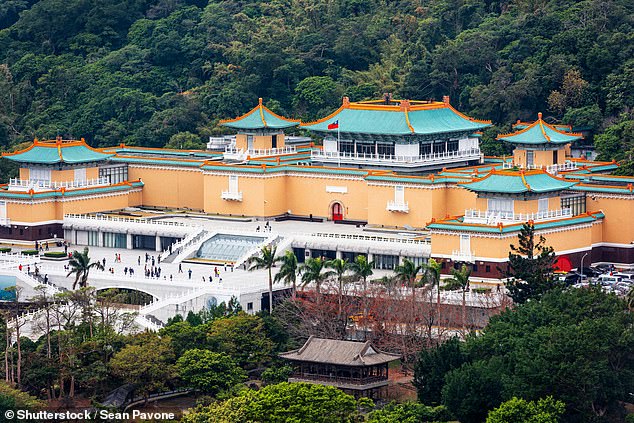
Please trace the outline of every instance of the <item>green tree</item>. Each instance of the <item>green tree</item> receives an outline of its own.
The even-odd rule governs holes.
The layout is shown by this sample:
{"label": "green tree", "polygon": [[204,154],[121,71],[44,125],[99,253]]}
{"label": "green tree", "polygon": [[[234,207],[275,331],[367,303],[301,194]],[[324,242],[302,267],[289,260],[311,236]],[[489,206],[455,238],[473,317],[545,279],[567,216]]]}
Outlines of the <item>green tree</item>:
{"label": "green tree", "polygon": [[278,258],[278,260],[281,264],[280,268],[274,279],[275,282],[283,281],[285,284],[289,285],[290,284],[292,288],[292,298],[295,299],[296,297],[296,285],[297,275],[299,270],[298,261],[296,255],[290,250],[285,252],[284,256]]}
{"label": "green tree", "polygon": [[208,339],[214,351],[222,352],[227,354],[239,365],[244,368],[254,368],[259,366],[270,359],[273,348],[273,342],[267,337],[265,323],[261,317],[251,315],[241,312],[238,315],[215,320],[211,323],[208,334]]}
{"label": "green tree", "polygon": [[89,247],[85,247],[83,252],[74,251],[71,258],[68,263],[70,270],[67,275],[75,274],[75,280],[71,289],[75,290],[78,284],[81,289],[87,287],[87,284],[90,270],[94,268],[100,270],[104,270],[104,266],[100,261],[92,262],[88,255],[89,251]]}
{"label": "green tree", "polygon": [[205,149],[206,145],[201,139],[201,137],[195,134],[185,131],[187,132],[180,132],[171,136],[169,140],[165,145],[164,148],[177,149],[192,150],[196,150]]}
{"label": "green tree", "polygon": [[200,407],[183,417],[183,423],[196,423],[210,421],[221,423],[231,423],[239,421],[294,422],[301,423],[305,422],[324,423],[353,423],[362,418],[358,408],[372,406],[371,400],[363,399],[357,401],[351,396],[334,387],[303,383],[283,383],[269,385],[257,391],[243,391],[236,396],[222,402],[218,402],[206,407]]}
{"label": "green tree", "polygon": [[228,389],[247,379],[246,373],[239,367],[234,362],[227,354],[221,353],[217,353],[207,350],[193,349],[187,351],[177,360],[176,365],[178,373],[187,385],[204,393],[215,396],[220,392]]}
{"label": "green tree", "polygon": [[169,380],[174,377],[174,353],[171,347],[171,341],[168,337],[160,338],[155,335],[147,338],[144,342],[128,345],[114,355],[109,364],[113,374],[129,383],[136,385],[139,392],[145,396],[146,403],[150,392],[158,391],[165,388]]}
{"label": "green tree", "polygon": [[503,403],[497,408],[489,412],[485,423],[558,423],[565,410],[565,404],[550,396],[536,401],[527,401],[523,399],[515,397]]}
{"label": "green tree", "polygon": [[417,388],[418,399],[421,403],[437,405],[441,403],[441,395],[444,384],[444,376],[450,371],[458,368],[468,360],[468,356],[462,349],[463,344],[458,338],[454,337],[439,345],[426,349],[421,350],[415,366],[413,385]]}
{"label": "green tree", "polygon": [[266,269],[268,273],[269,291],[269,311],[273,312],[273,282],[272,269],[275,265],[277,260],[276,259],[277,246],[269,247],[268,245],[261,248],[260,255],[253,256],[248,259],[247,263],[249,267],[248,271],[252,271],[262,269]]}
{"label": "green tree", "polygon": [[304,79],[296,85],[293,101],[294,108],[300,115],[305,116],[310,120],[323,116],[331,112],[339,106],[342,92],[341,88],[330,76],[311,76]]}
{"label": "green tree", "polygon": [[400,404],[395,402],[391,402],[382,409],[371,412],[367,421],[369,423],[409,423],[432,422],[442,422],[452,420],[450,415],[445,406],[440,406],[434,407],[425,405],[420,403],[408,402]]}
{"label": "green tree", "polygon": [[523,303],[529,300],[538,298],[546,292],[555,287],[555,282],[552,276],[553,267],[556,261],[556,257],[553,248],[545,245],[546,240],[541,234],[536,243],[534,225],[530,223],[524,223],[518,237],[519,246],[511,245],[509,255],[509,270],[503,272],[507,279],[505,285],[512,299],[517,303]]}
{"label": "green tree", "polygon": [[329,272],[325,272],[327,277],[332,276],[336,276],[338,285],[338,318],[341,319],[342,317],[342,303],[344,291],[344,276],[349,268],[349,264],[346,259],[339,259],[335,259],[326,261],[325,266],[326,268],[333,269]]}
{"label": "green tree", "polygon": [[417,265],[412,261],[406,258],[405,257],[402,264],[398,265],[394,270],[397,280],[398,280],[406,284],[411,289],[412,299],[412,306],[415,310],[416,306],[416,291],[417,281],[418,275],[423,271],[423,265]]}
{"label": "green tree", "polygon": [[303,287],[314,282],[318,298],[321,291],[321,285],[329,278],[330,274],[325,271],[325,265],[326,261],[319,257],[317,258],[310,258],[301,266],[299,271],[302,276],[302,281]]}
{"label": "green tree", "polygon": [[466,293],[469,288],[469,281],[471,273],[471,269],[466,264],[462,264],[461,269],[452,269],[452,275],[453,277],[446,282],[445,287],[446,288],[451,290],[456,289],[460,289],[462,293],[462,325],[465,329],[467,324],[466,319]]}
{"label": "green tree", "polygon": [[43,410],[46,406],[45,402],[40,400],[36,397],[32,396],[25,392],[10,386],[7,382],[2,381],[0,384],[0,412],[4,417],[4,413],[9,410],[15,411],[21,409],[33,411]]}

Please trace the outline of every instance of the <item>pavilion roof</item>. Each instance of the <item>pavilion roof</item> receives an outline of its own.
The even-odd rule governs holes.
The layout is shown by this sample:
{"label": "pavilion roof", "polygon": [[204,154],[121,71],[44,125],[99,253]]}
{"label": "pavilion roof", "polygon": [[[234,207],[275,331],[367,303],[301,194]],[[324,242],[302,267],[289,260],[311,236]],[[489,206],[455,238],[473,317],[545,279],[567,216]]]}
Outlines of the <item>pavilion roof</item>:
{"label": "pavilion roof", "polygon": [[260,98],[258,105],[245,114],[234,119],[220,120],[219,125],[231,128],[246,130],[269,129],[282,129],[296,126],[300,124],[300,120],[292,120],[276,114],[263,105],[262,98]]}
{"label": "pavilion roof", "polygon": [[73,164],[101,161],[113,156],[115,154],[108,154],[88,146],[84,140],[64,140],[58,138],[55,140],[42,141],[35,139],[32,145],[22,150],[11,153],[2,153],[2,156],[10,160],[21,163],[44,164],[56,164],[60,163]]}
{"label": "pavilion roof", "polygon": [[538,113],[538,121],[528,124],[521,123],[517,124],[524,128],[512,133],[498,135],[497,139],[516,144],[532,145],[547,144],[565,144],[573,142],[583,138],[582,134],[569,132],[562,129],[561,125],[551,125],[542,120],[542,114]]}
{"label": "pavilion roof", "polygon": [[349,341],[319,338],[311,336],[301,348],[279,354],[280,357],[290,360],[350,366],[368,366],[386,363],[397,360],[401,357],[397,354],[385,353],[378,350],[368,341],[364,342]]}
{"label": "pavilion roof", "polygon": [[[338,131],[346,133],[401,136],[410,135],[424,135],[459,132],[476,131],[489,126],[491,122],[471,118],[454,109],[449,103],[449,98],[445,97],[443,102],[425,101],[393,100],[386,104],[382,101],[350,102],[345,96],[342,106],[331,114],[317,121],[308,123],[302,123],[301,127],[309,130],[334,134]],[[328,129],[328,125],[338,121],[338,129]]]}
{"label": "pavilion roof", "polygon": [[571,187],[577,183],[556,177],[540,169],[534,170],[521,170],[517,171],[511,170],[505,170],[501,171],[493,170],[483,177],[470,182],[459,184],[469,190],[474,192],[497,193],[516,194],[532,192],[533,193],[542,193],[565,190]]}

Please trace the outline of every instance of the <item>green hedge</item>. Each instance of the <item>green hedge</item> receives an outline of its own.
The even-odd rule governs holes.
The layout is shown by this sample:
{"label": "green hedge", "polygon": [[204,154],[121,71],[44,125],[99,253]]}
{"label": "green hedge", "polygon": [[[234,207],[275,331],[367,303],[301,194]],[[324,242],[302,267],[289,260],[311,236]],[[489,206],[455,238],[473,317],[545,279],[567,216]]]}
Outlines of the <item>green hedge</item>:
{"label": "green hedge", "polygon": [[489,293],[493,290],[490,288],[474,288],[473,287],[472,292],[482,294]]}
{"label": "green hedge", "polygon": [[0,249],[0,253],[6,253],[11,252],[11,248],[5,247],[1,248]]}
{"label": "green hedge", "polygon": [[39,251],[37,250],[23,250],[22,253],[24,255],[28,255],[32,256],[33,255],[37,255]]}
{"label": "green hedge", "polygon": [[67,254],[63,252],[45,252],[44,255],[45,257],[56,258],[62,258],[67,257]]}

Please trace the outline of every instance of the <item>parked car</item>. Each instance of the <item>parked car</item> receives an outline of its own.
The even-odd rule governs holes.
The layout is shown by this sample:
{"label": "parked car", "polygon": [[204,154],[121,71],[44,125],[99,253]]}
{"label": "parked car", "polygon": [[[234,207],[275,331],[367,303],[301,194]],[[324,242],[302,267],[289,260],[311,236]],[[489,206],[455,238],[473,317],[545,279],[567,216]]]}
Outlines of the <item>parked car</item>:
{"label": "parked car", "polygon": [[602,285],[607,285],[611,286],[615,285],[620,282],[622,282],[622,278],[619,276],[614,275],[607,273],[609,274],[605,274],[598,276],[597,281]]}
{"label": "parked car", "polygon": [[622,278],[623,282],[632,283],[634,283],[634,274],[632,273],[631,273],[618,272],[613,274]]}
{"label": "parked car", "polygon": [[574,273],[569,273],[565,274],[561,274],[557,275],[557,280],[564,283],[567,286],[575,284],[579,282],[581,278],[582,277],[578,274]]}
{"label": "parked car", "polygon": [[614,265],[612,264],[607,264],[603,263],[592,267],[602,273],[606,273],[615,271],[616,270]]}
{"label": "parked car", "polygon": [[585,276],[594,278],[595,277],[599,276],[603,273],[604,273],[590,267],[584,267],[579,269],[578,268],[577,272],[581,273]]}

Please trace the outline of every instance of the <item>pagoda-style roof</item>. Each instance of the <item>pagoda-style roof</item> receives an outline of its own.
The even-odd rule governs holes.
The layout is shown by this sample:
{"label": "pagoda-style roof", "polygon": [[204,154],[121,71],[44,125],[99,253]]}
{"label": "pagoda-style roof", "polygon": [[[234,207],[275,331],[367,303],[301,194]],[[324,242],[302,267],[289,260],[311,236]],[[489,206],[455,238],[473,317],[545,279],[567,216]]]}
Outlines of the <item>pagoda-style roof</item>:
{"label": "pagoda-style roof", "polygon": [[510,194],[533,193],[543,193],[560,191],[571,187],[577,183],[553,176],[540,168],[535,170],[518,170],[520,171],[507,170],[499,171],[493,170],[482,178],[476,179],[473,182],[459,184],[470,191],[481,193],[497,193]]}
{"label": "pagoda-style roof", "polygon": [[332,364],[346,366],[369,366],[386,363],[400,359],[400,355],[381,352],[372,345],[369,341],[365,342],[346,341],[320,338],[311,336],[301,348],[287,352],[280,353],[279,356],[288,360]]}
{"label": "pagoda-style roof", "polygon": [[11,153],[2,153],[2,156],[10,160],[21,163],[42,164],[75,164],[101,161],[113,156],[115,154],[106,154],[87,145],[84,139],[78,140],[63,140],[59,137],[55,140],[41,141],[37,139],[34,140],[33,144],[25,149]]}
{"label": "pagoda-style roof", "polygon": [[542,120],[542,113],[538,113],[538,121],[528,124],[518,122],[515,127],[524,127],[513,133],[498,135],[497,139],[516,144],[530,145],[553,144],[565,144],[573,142],[583,138],[582,134],[578,133],[574,133],[567,131],[560,125],[551,125]]}
{"label": "pagoda-style roof", "polygon": [[259,98],[259,102],[257,106],[245,114],[234,119],[221,120],[218,125],[241,130],[283,129],[296,126],[300,124],[300,120],[292,120],[276,114],[263,105],[262,98]]}
{"label": "pagoda-style roof", "polygon": [[[348,98],[344,97],[342,106],[331,114],[317,121],[308,123],[302,123],[301,127],[309,130],[336,135],[338,131],[342,133],[396,136],[419,135],[427,135],[447,133],[468,132],[472,133],[486,127],[490,126],[491,122],[471,118],[454,109],[449,103],[449,98],[445,96],[443,102],[429,101],[393,100],[386,101],[382,100],[359,102],[350,102]],[[338,121],[338,128],[328,130],[328,126]]]}

